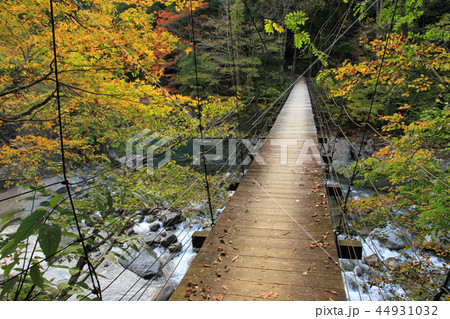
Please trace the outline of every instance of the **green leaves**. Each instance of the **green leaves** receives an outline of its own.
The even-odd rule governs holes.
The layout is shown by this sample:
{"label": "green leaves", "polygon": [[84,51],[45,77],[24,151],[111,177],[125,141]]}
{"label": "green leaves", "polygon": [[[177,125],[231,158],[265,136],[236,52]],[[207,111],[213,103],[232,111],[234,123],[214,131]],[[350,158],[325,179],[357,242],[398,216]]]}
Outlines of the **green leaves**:
{"label": "green leaves", "polygon": [[300,49],[305,45],[310,44],[310,42],[311,42],[309,33],[305,31],[301,31],[301,32],[294,35],[294,40],[295,46],[299,49]]}
{"label": "green leaves", "polygon": [[285,32],[284,31],[283,27],[276,23],[268,19],[265,19],[265,26],[264,24],[265,31],[267,34],[272,35],[276,31],[279,33]]}
{"label": "green leaves", "polygon": [[39,244],[43,252],[46,257],[47,261],[51,260],[58,249],[61,238],[61,230],[58,226],[54,225],[43,225],[39,231]]}
{"label": "green leaves", "polygon": [[25,218],[20,225],[15,235],[15,242],[18,243],[23,240],[27,238],[40,228],[43,224],[45,220],[48,216],[47,210],[43,209],[37,209]]}
{"label": "green leaves", "polygon": [[45,220],[48,216],[47,210],[43,209],[38,209],[34,211],[23,220],[13,237],[11,241],[4,246],[1,251],[1,259],[15,251],[19,243],[27,238],[37,231],[43,224]]}
{"label": "green leaves", "polygon": [[[14,252],[20,242],[28,238],[39,230],[39,236],[38,240],[43,253],[49,262],[53,256],[57,251],[61,238],[61,228],[55,225],[47,225],[44,223],[49,215],[48,211],[44,209],[38,209],[34,211],[24,219],[13,236],[11,241],[4,246],[1,251],[1,259]],[[58,199],[52,204],[58,203],[60,198],[54,197]],[[7,226],[10,223],[6,223]]]}
{"label": "green leaves", "polygon": [[36,264],[32,266],[30,270],[30,276],[32,280],[38,287],[43,288],[44,288],[44,279],[40,271],[40,266],[37,264]]}
{"label": "green leaves", "polygon": [[300,27],[305,25],[305,24],[308,19],[303,11],[296,11],[290,13],[285,16],[285,23],[286,27],[294,33],[296,34],[300,32],[301,28]]}

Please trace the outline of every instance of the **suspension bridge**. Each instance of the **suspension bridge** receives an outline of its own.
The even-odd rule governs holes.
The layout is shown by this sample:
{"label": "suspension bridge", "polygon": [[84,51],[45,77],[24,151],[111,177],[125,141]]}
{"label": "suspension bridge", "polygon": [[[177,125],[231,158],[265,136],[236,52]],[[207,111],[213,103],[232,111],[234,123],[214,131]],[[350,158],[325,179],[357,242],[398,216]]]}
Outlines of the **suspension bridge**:
{"label": "suspension bridge", "polygon": [[264,143],[254,159],[236,191],[205,240],[196,257],[170,300],[345,300],[345,292],[338,262],[338,253],[327,203],[317,135],[310,99],[305,79],[301,78],[295,85]]}

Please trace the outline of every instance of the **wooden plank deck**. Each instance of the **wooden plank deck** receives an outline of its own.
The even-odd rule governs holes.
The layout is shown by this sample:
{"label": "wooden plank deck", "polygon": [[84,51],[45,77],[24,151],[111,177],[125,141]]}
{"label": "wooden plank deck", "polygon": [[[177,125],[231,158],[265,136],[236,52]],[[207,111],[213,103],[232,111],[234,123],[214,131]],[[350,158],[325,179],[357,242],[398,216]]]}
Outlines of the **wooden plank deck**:
{"label": "wooden plank deck", "polygon": [[345,300],[345,292],[339,266],[335,262],[339,260],[325,196],[324,180],[320,163],[320,156],[317,146],[317,136],[306,81],[301,79],[295,86],[280,113],[266,141],[259,152],[265,163],[253,161],[241,183],[214,227],[170,300]]}

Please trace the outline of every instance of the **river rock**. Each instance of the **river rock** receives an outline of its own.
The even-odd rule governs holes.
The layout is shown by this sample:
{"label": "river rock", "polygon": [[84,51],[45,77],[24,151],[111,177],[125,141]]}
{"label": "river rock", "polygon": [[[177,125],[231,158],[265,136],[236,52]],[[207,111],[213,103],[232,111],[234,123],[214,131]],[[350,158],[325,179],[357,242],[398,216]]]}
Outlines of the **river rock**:
{"label": "river rock", "polygon": [[161,237],[159,233],[151,232],[153,233],[148,232],[141,235],[145,243],[150,246],[157,246],[159,245],[161,241]]}
{"label": "river rock", "polygon": [[168,228],[166,227],[174,226],[180,223],[185,220],[185,217],[179,212],[174,212],[167,210],[166,210],[162,213],[163,223],[163,227]]}
{"label": "river rock", "polygon": [[168,250],[172,253],[182,252],[180,251],[182,251],[182,247],[183,247],[181,243],[179,242],[175,243],[173,243],[168,246]]}
{"label": "river rock", "polygon": [[159,222],[153,222],[153,223],[149,225],[149,229],[154,232],[158,230],[158,228],[159,230],[161,226]]}
{"label": "river rock", "polygon": [[142,247],[138,252],[130,248],[123,254],[123,258],[119,258],[119,264],[125,268],[131,271],[137,275],[145,279],[148,279],[160,273],[161,269],[161,264],[156,255],[151,248],[146,247]]}
{"label": "river rock", "polygon": [[385,262],[386,265],[393,269],[397,267],[399,264],[398,260],[394,257],[390,257],[386,259]]}
{"label": "river rock", "polygon": [[355,272],[356,276],[361,276],[369,272],[370,271],[370,267],[367,265],[362,263],[358,263],[360,264],[355,268]]}
{"label": "river rock", "polygon": [[351,153],[351,146],[349,142],[347,140],[343,139],[336,139],[333,150],[332,149],[333,155],[333,160],[332,164],[335,170],[338,171],[342,170],[346,165],[350,165],[351,163],[352,158]]}
{"label": "river rock", "polygon": [[168,247],[172,244],[178,242],[177,236],[174,234],[172,234],[161,240],[161,245],[167,248]]}
{"label": "river rock", "polygon": [[348,259],[341,259],[339,262],[340,267],[345,271],[353,271],[353,270],[355,267],[355,265],[353,261]]}
{"label": "river rock", "polygon": [[375,229],[369,236],[377,240],[385,247],[391,250],[398,250],[402,249],[406,247],[404,240],[404,235],[400,230],[396,228],[390,225],[382,229]]}
{"label": "river rock", "polygon": [[365,263],[370,266],[378,266],[381,262],[379,258],[376,254],[373,254],[369,256],[363,258],[364,263]]}
{"label": "river rock", "polygon": [[170,285],[170,284],[163,287],[163,288],[156,297],[154,297],[153,301],[168,301],[171,296],[175,290],[177,286],[175,285]]}

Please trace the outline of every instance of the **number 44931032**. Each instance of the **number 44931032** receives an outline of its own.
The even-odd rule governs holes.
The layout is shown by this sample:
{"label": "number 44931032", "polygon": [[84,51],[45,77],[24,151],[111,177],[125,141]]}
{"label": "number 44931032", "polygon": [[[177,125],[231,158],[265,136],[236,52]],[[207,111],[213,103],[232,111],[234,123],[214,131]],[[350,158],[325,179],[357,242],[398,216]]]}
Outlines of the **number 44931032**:
{"label": "number 44931032", "polygon": [[424,306],[418,305],[416,306],[381,306],[377,307],[376,312],[380,315],[391,315],[396,316],[394,315],[405,316],[438,316],[437,310],[437,306]]}

